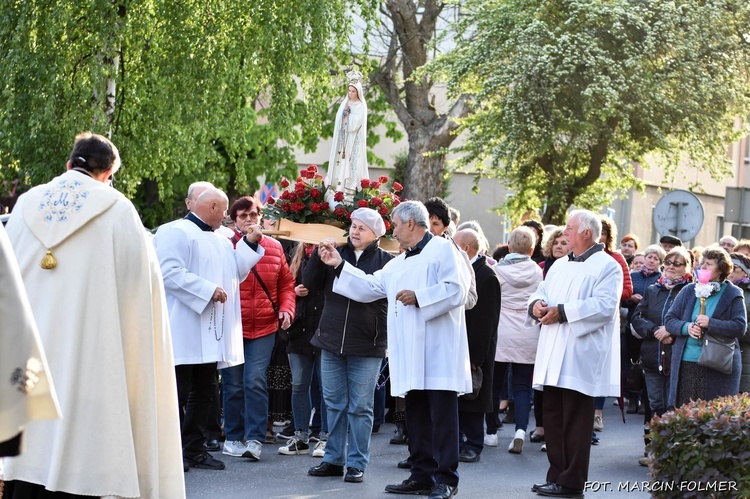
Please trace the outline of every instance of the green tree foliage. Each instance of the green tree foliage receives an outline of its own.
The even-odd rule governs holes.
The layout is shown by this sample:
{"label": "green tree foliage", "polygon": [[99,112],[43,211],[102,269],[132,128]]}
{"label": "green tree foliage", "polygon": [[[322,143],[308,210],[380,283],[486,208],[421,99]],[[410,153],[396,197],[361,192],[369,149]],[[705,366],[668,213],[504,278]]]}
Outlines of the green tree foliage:
{"label": "green tree foliage", "polygon": [[465,14],[457,49],[436,63],[434,70],[449,81],[449,90],[455,95],[474,93],[473,114],[462,121],[462,130],[468,132],[459,166],[475,165],[477,174],[502,178],[512,193],[504,210],[515,219],[530,210],[543,212],[543,223],[561,223],[569,206],[598,209],[612,201],[615,192],[641,186],[631,172],[631,161],[641,161],[650,154],[670,177],[680,165],[693,164],[719,179],[731,170],[725,148],[742,133],[734,127],[738,117],[745,117],[750,109],[750,7],[743,0],[470,0],[461,5]]}
{"label": "green tree foliage", "polygon": [[86,129],[109,136],[120,149],[124,164],[115,185],[135,200],[147,226],[169,219],[191,181],[208,180],[231,192],[244,193],[257,189],[256,177],[266,173],[272,181],[295,170],[292,148],[314,149],[333,97],[341,93],[341,84],[331,75],[345,58],[353,8],[367,19],[375,9],[365,1],[308,0],[207,1],[125,0],[0,0],[0,162],[3,178],[20,178],[26,186],[41,183],[61,172],[75,134]]}

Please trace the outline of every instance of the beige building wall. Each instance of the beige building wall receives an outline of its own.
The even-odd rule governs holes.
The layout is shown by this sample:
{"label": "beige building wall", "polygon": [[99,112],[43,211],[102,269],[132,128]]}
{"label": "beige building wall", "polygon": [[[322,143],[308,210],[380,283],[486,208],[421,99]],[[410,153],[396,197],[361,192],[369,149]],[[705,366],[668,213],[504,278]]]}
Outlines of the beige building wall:
{"label": "beige building wall", "polygon": [[[679,168],[673,181],[667,182],[661,169],[655,168],[645,169],[637,166],[635,172],[638,177],[643,179],[646,184],[646,190],[644,195],[632,190],[625,200],[618,200],[610,207],[615,210],[615,221],[618,226],[620,236],[630,232],[637,234],[643,246],[657,242],[662,234],[658,234],[653,224],[653,208],[663,194],[673,189],[690,190],[698,197],[704,207],[704,221],[701,231],[692,241],[686,242],[688,247],[705,246],[717,242],[720,237],[732,233],[732,224],[724,223],[725,197],[727,187],[750,187],[750,161],[748,145],[750,138],[746,138],[728,147],[727,153],[734,166],[734,173],[721,181],[712,180],[708,174],[697,169],[685,166]],[[742,221],[750,226],[750,220]]]}

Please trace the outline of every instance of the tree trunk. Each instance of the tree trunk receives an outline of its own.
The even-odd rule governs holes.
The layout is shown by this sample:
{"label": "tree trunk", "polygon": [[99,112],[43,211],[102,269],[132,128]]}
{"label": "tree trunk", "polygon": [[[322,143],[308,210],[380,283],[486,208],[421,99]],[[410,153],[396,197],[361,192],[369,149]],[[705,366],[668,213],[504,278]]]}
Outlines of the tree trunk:
{"label": "tree trunk", "polygon": [[568,208],[569,204],[566,206],[561,206],[556,204],[548,204],[542,216],[542,224],[545,225],[551,224],[556,225],[564,225],[566,221],[567,206]]}
{"label": "tree trunk", "polygon": [[409,150],[407,162],[403,198],[411,200],[418,200],[423,202],[434,196],[439,196],[443,193],[445,164],[445,154],[435,154],[425,155],[433,150],[431,144],[431,138],[425,133],[411,133],[409,137]]}
{"label": "tree trunk", "polygon": [[[466,96],[461,96],[440,113],[434,106],[433,81],[427,76],[413,78],[414,71],[427,63],[439,17],[445,6],[442,0],[387,0],[380,11],[390,20],[389,32],[383,36],[390,40],[388,53],[380,65],[371,75],[371,81],[379,86],[408,135],[409,150],[404,182],[404,198],[423,201],[431,197],[443,195],[445,167],[445,151],[455,139],[456,119],[465,117],[470,111]],[[425,156],[427,152],[435,155]]]}

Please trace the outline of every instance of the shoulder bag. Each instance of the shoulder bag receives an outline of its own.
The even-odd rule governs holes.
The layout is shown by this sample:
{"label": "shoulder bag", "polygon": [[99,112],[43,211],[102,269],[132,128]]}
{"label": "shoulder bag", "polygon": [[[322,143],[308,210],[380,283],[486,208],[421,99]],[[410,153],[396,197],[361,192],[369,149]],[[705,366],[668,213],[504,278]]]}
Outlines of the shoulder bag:
{"label": "shoulder bag", "polygon": [[712,335],[707,333],[703,335],[701,354],[697,361],[698,365],[726,374],[731,374],[733,369],[733,361],[736,344],[735,338],[730,338]]}

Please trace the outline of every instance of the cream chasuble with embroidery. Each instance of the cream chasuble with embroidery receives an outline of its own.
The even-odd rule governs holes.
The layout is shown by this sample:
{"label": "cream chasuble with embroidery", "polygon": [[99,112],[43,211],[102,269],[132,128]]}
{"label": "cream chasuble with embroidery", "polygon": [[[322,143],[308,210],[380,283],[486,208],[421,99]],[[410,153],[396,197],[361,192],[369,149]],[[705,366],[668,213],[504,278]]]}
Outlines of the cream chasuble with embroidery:
{"label": "cream chasuble with embroidery", "polygon": [[[105,497],[181,498],[185,496],[173,355],[164,290],[154,249],[132,203],[116,190],[77,171],[68,171],[45,185],[35,187],[19,198],[7,227],[36,320],[63,416],[62,420],[29,422],[24,433],[26,449],[22,455],[4,460],[6,477],[44,485],[50,490]],[[55,268],[43,269],[39,263],[49,249],[57,261]]]}

